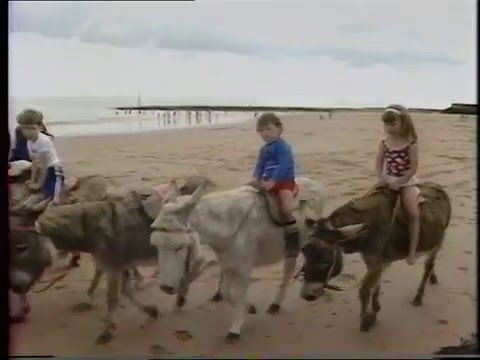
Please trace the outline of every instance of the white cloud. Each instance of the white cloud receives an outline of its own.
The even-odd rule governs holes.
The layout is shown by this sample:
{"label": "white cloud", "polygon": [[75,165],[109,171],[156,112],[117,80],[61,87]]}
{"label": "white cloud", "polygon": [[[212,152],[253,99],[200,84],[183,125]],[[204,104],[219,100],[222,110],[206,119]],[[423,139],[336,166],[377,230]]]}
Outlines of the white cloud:
{"label": "white cloud", "polygon": [[[31,31],[10,34],[10,67],[11,91],[18,96],[60,95],[81,96],[132,96],[140,90],[147,96],[174,98],[246,99],[260,103],[282,103],[312,105],[327,105],[340,103],[380,105],[386,102],[402,102],[410,106],[447,106],[450,101],[475,102],[475,72],[476,64],[475,3],[471,1],[424,0],[418,3],[411,0],[323,1],[202,1],[193,3],[157,2],[78,2],[73,9],[69,3],[38,3],[18,2],[14,4],[13,29]],[[114,43],[125,47],[116,47],[108,44]],[[77,19],[73,24],[68,16]]]}

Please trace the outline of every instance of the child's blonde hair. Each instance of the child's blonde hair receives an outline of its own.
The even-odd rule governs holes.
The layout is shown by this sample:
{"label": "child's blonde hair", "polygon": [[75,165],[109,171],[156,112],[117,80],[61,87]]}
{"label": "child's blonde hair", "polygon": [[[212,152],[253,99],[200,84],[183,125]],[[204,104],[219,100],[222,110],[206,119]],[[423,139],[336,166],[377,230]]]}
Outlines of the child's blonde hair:
{"label": "child's blonde hair", "polygon": [[258,132],[261,128],[262,128],[270,124],[280,128],[281,132],[283,132],[283,125],[279,117],[273,113],[263,113],[257,120],[256,128]]}
{"label": "child's blonde hair", "polygon": [[395,104],[391,104],[385,108],[381,118],[383,122],[387,123],[395,121],[396,119],[400,119],[401,124],[400,136],[407,138],[409,141],[416,142],[418,139],[417,134],[411,117],[407,108],[401,105]]}

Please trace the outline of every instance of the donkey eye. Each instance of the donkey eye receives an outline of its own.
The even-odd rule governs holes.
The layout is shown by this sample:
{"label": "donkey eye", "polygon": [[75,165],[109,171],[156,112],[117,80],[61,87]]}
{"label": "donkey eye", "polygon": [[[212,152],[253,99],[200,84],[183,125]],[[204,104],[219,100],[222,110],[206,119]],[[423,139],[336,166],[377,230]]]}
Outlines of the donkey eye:
{"label": "donkey eye", "polygon": [[28,251],[28,245],[26,244],[20,244],[16,246],[17,253],[22,253],[26,251],[27,249]]}

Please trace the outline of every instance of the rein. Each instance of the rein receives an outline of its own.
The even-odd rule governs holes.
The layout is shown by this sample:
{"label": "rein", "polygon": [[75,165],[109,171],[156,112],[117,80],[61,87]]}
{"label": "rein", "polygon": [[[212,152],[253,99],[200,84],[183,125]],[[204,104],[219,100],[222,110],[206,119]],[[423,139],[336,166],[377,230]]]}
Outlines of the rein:
{"label": "rein", "polygon": [[[33,292],[36,293],[40,293],[45,291],[49,289],[57,283],[68,275],[71,269],[75,268],[74,267],[73,265],[69,265],[65,268],[65,272],[51,280],[47,285],[42,288],[35,291]],[[35,228],[36,227],[28,226],[15,226],[11,228],[11,231],[28,232],[38,233]]]}
{"label": "rein", "polygon": [[10,228],[10,231],[28,232],[35,232],[36,234],[36,230],[34,226],[24,226],[18,225]]}
{"label": "rein", "polygon": [[337,259],[338,251],[340,251],[338,245],[335,245],[334,248],[333,259],[332,264],[329,269],[324,285],[325,288],[327,286],[329,281],[331,278],[333,271],[334,266],[336,265]]}
{"label": "rein", "polygon": [[55,278],[44,287],[38,290],[34,291],[34,293],[40,293],[46,291],[58,282],[64,278],[69,274],[69,270],[73,268],[75,266],[69,265],[65,270],[67,271]]}
{"label": "rein", "polygon": [[[334,247],[333,260],[331,265],[328,271],[326,279],[323,286],[324,289],[329,289],[337,291],[343,291],[346,289],[337,286],[328,284],[332,276],[333,271],[334,267],[336,264],[338,255],[338,251],[340,251],[340,250],[339,246],[335,245]],[[300,277],[305,275],[305,271],[304,267],[302,267],[293,278],[294,280],[298,280]]]}

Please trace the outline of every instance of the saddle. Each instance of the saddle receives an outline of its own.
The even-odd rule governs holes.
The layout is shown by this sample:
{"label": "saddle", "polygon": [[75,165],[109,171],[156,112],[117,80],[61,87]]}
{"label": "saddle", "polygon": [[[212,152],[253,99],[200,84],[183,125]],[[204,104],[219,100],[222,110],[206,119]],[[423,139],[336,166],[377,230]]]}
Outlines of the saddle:
{"label": "saddle", "polygon": [[[273,223],[278,226],[286,226],[286,220],[284,215],[281,209],[278,195],[268,192],[260,188],[254,187],[259,195],[259,196],[263,198],[266,203],[268,213]],[[298,190],[294,195],[294,211],[299,209],[300,200],[298,196]]]}
{"label": "saddle", "polygon": [[[407,216],[403,207],[400,194],[398,194],[396,200],[394,208],[392,217],[397,219],[400,223],[408,223]],[[418,191],[417,200],[418,205],[428,201],[428,199],[427,198],[423,196],[421,187],[417,186]],[[420,210],[421,212],[421,207]]]}

